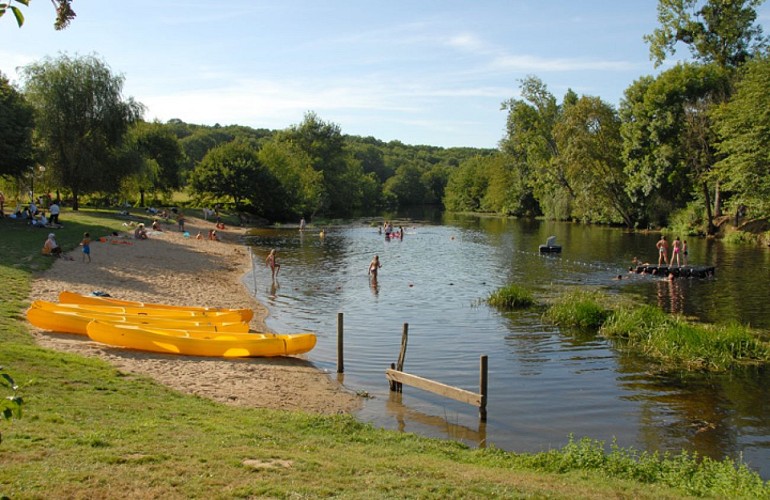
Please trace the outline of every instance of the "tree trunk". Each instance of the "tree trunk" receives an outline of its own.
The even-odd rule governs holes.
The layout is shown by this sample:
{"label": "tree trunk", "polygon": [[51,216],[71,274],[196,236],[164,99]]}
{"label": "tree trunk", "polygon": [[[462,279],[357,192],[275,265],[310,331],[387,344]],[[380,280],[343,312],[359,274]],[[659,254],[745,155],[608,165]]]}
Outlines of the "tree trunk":
{"label": "tree trunk", "polygon": [[145,192],[144,190],[140,190],[140,207],[144,207],[145,205]]}
{"label": "tree trunk", "polygon": [[714,217],[722,217],[721,204],[721,197],[720,184],[717,179],[715,187],[714,210]]}
{"label": "tree trunk", "polygon": [[716,233],[716,228],[713,223],[712,209],[708,186],[705,181],[702,186],[703,186],[704,203],[706,208],[707,228],[707,235],[712,235]]}

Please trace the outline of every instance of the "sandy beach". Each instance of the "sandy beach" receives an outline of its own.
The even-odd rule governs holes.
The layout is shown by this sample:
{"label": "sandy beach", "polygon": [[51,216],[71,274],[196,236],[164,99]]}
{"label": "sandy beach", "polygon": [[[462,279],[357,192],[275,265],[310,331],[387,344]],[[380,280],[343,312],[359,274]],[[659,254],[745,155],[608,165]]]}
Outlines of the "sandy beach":
{"label": "sandy beach", "polygon": [[[265,324],[266,308],[251,296],[242,282],[243,276],[251,267],[250,251],[240,242],[245,229],[229,227],[218,231],[220,242],[206,239],[213,222],[187,217],[185,226],[191,237],[185,238],[174,224],[162,224],[163,232],[151,232],[146,240],[133,239],[133,227],[127,227],[120,237],[110,236],[99,242],[100,234],[92,234],[91,263],[83,262],[80,249],[71,251],[33,281],[30,300],[40,299],[57,302],[59,291],[66,290],[86,294],[101,290],[116,298],[169,304],[222,307],[250,307],[256,314],[250,325],[252,331],[267,331]],[[153,354],[105,346],[80,335],[58,334],[30,327],[38,343],[45,347],[104,359],[122,371],[145,375],[174,389],[231,405],[305,411],[328,414],[351,412],[360,407],[360,399],[302,357],[224,359]],[[204,239],[194,238],[199,231]]]}

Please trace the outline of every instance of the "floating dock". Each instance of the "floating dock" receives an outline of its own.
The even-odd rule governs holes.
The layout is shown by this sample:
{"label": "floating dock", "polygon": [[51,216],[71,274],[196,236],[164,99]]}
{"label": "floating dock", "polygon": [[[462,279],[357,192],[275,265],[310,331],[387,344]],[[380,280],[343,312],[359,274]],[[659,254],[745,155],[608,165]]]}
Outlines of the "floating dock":
{"label": "floating dock", "polygon": [[666,277],[670,273],[677,277],[709,278],[715,275],[715,266],[684,266],[680,267],[674,266],[661,266],[645,264],[643,265],[638,265],[635,269],[636,274],[651,274]]}

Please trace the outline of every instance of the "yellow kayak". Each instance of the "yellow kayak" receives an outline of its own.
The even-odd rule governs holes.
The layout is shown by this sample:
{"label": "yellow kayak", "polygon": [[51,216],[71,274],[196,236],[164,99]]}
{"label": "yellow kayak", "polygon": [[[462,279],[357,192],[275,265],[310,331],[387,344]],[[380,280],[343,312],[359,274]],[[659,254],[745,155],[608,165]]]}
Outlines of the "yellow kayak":
{"label": "yellow kayak", "polygon": [[155,309],[163,309],[189,311],[210,312],[238,312],[241,316],[243,321],[249,322],[253,317],[253,311],[248,308],[222,308],[191,306],[178,306],[166,304],[147,303],[134,301],[124,300],[108,297],[88,296],[66,291],[62,291],[59,295],[59,302],[63,304],[67,303],[72,304],[90,304],[94,305],[134,307],[145,307]]}
{"label": "yellow kayak", "polygon": [[91,339],[105,344],[137,350],[169,354],[216,357],[261,357],[284,356],[308,352],[315,346],[316,336],[311,333],[285,335],[271,334],[248,334],[209,332],[198,330],[174,330],[134,325],[121,325],[96,320],[88,323],[87,332]]}
{"label": "yellow kayak", "polygon": [[242,321],[242,316],[239,312],[235,311],[226,312],[222,311],[203,311],[167,309],[160,309],[145,307],[136,307],[112,305],[79,304],[65,303],[56,303],[39,300],[35,300],[31,306],[34,307],[57,311],[78,311],[92,313],[126,315],[144,316],[151,318],[194,318],[202,320],[205,319],[209,321],[224,322]]}
{"label": "yellow kayak", "polygon": [[187,330],[202,329],[212,331],[238,333],[247,333],[250,325],[238,319],[231,322],[213,322],[204,317],[178,318],[148,318],[147,316],[133,315],[101,314],[88,311],[70,311],[54,310],[32,306],[27,310],[27,318],[30,323],[39,328],[51,331],[76,334],[87,335],[87,324],[94,319],[120,324],[132,324],[154,326],[172,329],[183,329]]}

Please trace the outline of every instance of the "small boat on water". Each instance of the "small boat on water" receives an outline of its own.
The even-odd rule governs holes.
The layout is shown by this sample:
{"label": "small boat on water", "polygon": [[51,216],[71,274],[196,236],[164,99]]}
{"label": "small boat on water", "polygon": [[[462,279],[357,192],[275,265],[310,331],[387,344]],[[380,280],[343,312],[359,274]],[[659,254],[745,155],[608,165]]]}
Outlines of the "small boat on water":
{"label": "small boat on water", "polygon": [[111,297],[88,295],[83,295],[68,291],[62,291],[59,295],[59,302],[63,304],[67,303],[74,304],[88,304],[108,306],[139,307],[143,307],[157,309],[162,309],[205,312],[238,312],[242,317],[243,321],[249,322],[253,317],[253,310],[246,308],[224,308],[193,306],[179,306],[166,304],[150,303],[118,299]]}
{"label": "small boat on water", "polygon": [[549,236],[545,244],[539,246],[539,253],[560,253],[562,249],[561,245],[556,245],[556,236]]}
{"label": "small boat on water", "polygon": [[160,328],[142,325],[125,325],[95,320],[88,323],[87,332],[92,340],[109,345],[150,352],[196,356],[219,357],[269,357],[301,354],[309,351],[316,345],[316,336],[311,333],[285,334],[275,334],[261,333],[247,334],[194,330],[185,331]]}
{"label": "small boat on water", "polygon": [[82,335],[87,335],[87,325],[93,320],[98,320],[121,324],[145,325],[171,329],[200,330],[235,333],[248,333],[249,325],[239,319],[238,314],[233,314],[232,321],[212,321],[208,318],[197,317],[183,318],[173,318],[167,317],[155,318],[139,315],[106,314],[87,311],[66,310],[38,307],[33,303],[26,313],[27,319],[32,325],[45,330]]}

